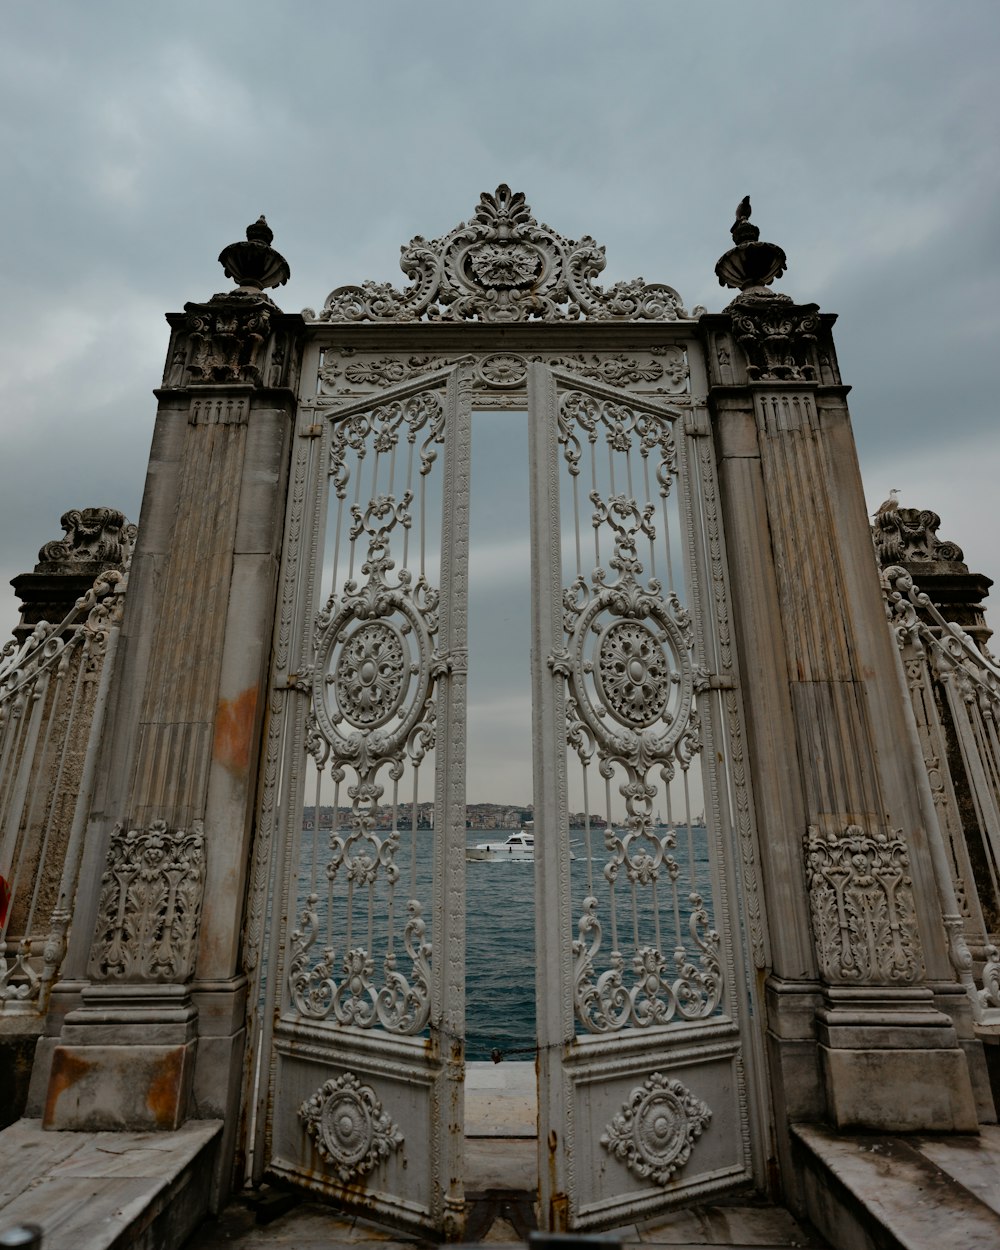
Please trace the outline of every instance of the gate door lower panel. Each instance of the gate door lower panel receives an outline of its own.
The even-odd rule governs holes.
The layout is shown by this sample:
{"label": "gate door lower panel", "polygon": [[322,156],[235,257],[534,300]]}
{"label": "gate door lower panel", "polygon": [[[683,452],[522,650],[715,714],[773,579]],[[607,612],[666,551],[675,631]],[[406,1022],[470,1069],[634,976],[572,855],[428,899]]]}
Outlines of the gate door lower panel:
{"label": "gate door lower panel", "polygon": [[272,820],[284,917],[269,979],[274,1025],[264,1050],[271,1062],[266,1170],[336,1198],[339,1203],[404,1227],[459,1236],[462,1228],[464,944],[465,702],[470,393],[456,369],[338,408],[302,406],[293,470],[276,651],[278,663],[267,745],[280,773],[273,812],[265,800],[261,823]]}
{"label": "gate door lower panel", "polygon": [[747,985],[730,916],[737,894],[737,810],[750,811],[730,776],[738,718],[711,444],[695,426],[697,417],[534,363],[530,379],[533,557],[533,653],[539,1061],[539,1166],[543,1220],[552,1230],[617,1226],[753,1179],[745,1037]]}

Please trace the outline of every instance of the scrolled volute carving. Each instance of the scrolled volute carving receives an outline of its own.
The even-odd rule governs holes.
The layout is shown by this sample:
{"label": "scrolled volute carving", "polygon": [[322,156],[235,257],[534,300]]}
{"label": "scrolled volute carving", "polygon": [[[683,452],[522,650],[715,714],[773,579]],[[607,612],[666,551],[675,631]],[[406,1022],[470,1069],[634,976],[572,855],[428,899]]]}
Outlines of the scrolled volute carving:
{"label": "scrolled volute carving", "polygon": [[805,843],[811,916],[816,952],[823,977],[831,984],[885,985],[914,983],[922,976],[923,966],[909,866],[908,849],[900,832],[869,834],[858,825],[849,825],[841,835],[824,836],[814,825],[807,830]]}
{"label": "scrolled volute carving", "polygon": [[105,507],[68,510],[59,520],[65,537],[44,544],[39,551],[35,572],[63,572],[68,573],[87,572],[95,565],[125,565],[134,544],[137,530],[120,511]]}
{"label": "scrolled volute carving", "polygon": [[938,538],[937,533],[942,520],[937,513],[927,509],[892,507],[883,505],[875,515],[872,527],[873,538],[879,563],[883,568],[897,564],[941,562],[953,566],[956,571],[967,571],[962,550],[957,544]]}
{"label": "scrolled volute carving", "polygon": [[664,284],[647,284],[640,278],[603,288],[594,279],[605,269],[605,249],[588,236],[578,240],[568,240],[534,218],[523,193],[514,193],[503,183],[494,194],[483,192],[472,219],[431,242],[418,235],[401,252],[400,267],[413,284],[402,291],[385,282],[337,287],[328,297],[319,319],[334,322],[368,321],[475,320],[492,322],[577,320],[670,321],[689,318],[676,290]]}
{"label": "scrolled volute carving", "polygon": [[205,879],[205,841],[202,821],[194,820],[189,830],[170,830],[165,821],[155,820],[147,828],[126,830],[120,822],[113,829],[102,879],[97,922],[88,973],[98,980],[145,981],[183,983],[193,976]]}

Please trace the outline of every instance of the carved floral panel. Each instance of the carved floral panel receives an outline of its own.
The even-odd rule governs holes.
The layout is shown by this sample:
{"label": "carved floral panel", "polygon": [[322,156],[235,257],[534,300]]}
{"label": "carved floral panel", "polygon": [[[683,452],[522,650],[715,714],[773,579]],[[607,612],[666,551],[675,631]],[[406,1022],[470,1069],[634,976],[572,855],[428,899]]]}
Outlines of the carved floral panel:
{"label": "carved floral panel", "polygon": [[193,975],[205,878],[205,840],[201,821],[192,822],[191,830],[171,830],[159,819],[145,829],[126,830],[117,824],[111,838],[101,890],[98,919],[90,960],[90,975],[100,980],[185,982]]}
{"label": "carved floral panel", "polygon": [[[678,345],[662,345],[640,350],[565,353],[545,356],[508,351],[488,353],[478,357],[472,365],[472,380],[477,406],[485,408],[521,407],[525,403],[528,365],[538,361],[565,369],[586,379],[648,394],[684,399],[690,392],[690,371],[685,349]],[[327,348],[322,357],[317,380],[317,393],[321,401],[375,392],[418,378],[430,370],[456,366],[460,356],[444,357],[415,354],[395,355],[344,348]]]}
{"label": "carved floral panel", "polygon": [[814,940],[822,974],[829,983],[852,984],[887,984],[916,982],[922,975],[923,965],[913,899],[907,846],[900,833],[871,835],[857,825],[850,825],[838,836],[824,837],[816,827],[810,827],[806,836],[807,871]]}

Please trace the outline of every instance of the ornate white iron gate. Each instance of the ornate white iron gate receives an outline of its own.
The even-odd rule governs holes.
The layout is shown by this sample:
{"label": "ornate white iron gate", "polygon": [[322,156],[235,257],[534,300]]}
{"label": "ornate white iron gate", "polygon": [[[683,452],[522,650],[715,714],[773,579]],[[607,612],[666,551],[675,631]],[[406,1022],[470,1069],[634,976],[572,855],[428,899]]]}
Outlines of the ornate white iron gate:
{"label": "ornate white iron gate", "polygon": [[[283,924],[274,924],[268,990],[274,1012],[269,1106],[260,1126],[268,1169],[404,1225],[456,1234],[461,1226],[463,951],[465,636],[470,393],[458,368],[322,416],[311,406],[300,414],[288,524],[260,837],[273,845]],[[431,813],[427,834],[419,829],[423,812]]]}
{"label": "ornate white iron gate", "polygon": [[[749,883],[755,879],[750,809],[745,787],[712,450],[703,410],[670,408],[535,363],[531,375],[533,529],[533,679],[536,812],[543,828],[537,878],[540,1198],[550,1226],[585,1229],[619,1223],[754,1177],[747,1077],[747,984],[730,911],[741,890],[732,850],[742,844]],[[583,797],[584,872],[571,872],[568,796]],[[751,889],[745,892],[749,940],[761,949],[763,937]]]}
{"label": "ornate white iron gate", "polygon": [[[470,447],[473,407],[529,410],[530,463],[540,1222],[553,1229],[609,1226],[761,1177],[761,1104],[752,1075],[751,962],[765,964],[712,448],[698,347],[675,292],[665,286],[604,292],[590,281],[604,264],[593,242],[569,243],[534,221],[521,199],[501,188],[481,204],[476,221],[431,244],[415,239],[403,267],[420,279],[405,293],[373,286],[335,290],[304,348],[245,961],[261,971],[262,1012],[254,1047],[250,1174],[273,1172],[393,1223],[457,1238],[463,1229],[465,771]],[[470,327],[323,325],[364,320],[412,321],[429,308],[454,317],[681,321],[610,336],[606,327]]]}

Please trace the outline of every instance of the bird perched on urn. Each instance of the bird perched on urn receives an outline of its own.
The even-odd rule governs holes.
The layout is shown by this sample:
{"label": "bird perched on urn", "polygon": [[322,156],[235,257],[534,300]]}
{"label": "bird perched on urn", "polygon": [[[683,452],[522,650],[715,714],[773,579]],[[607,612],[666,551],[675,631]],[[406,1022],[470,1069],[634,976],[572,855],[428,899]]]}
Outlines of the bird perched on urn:
{"label": "bird perched on urn", "polygon": [[900,488],[894,488],[890,490],[889,497],[880,504],[874,515],[877,517],[898,510],[898,501],[897,497],[900,492]]}
{"label": "bird perched on urn", "polygon": [[756,243],[759,238],[759,229],[749,221],[751,211],[750,195],[746,195],[740,202],[736,209],[735,220],[730,232],[735,243],[739,245],[750,243]]}

